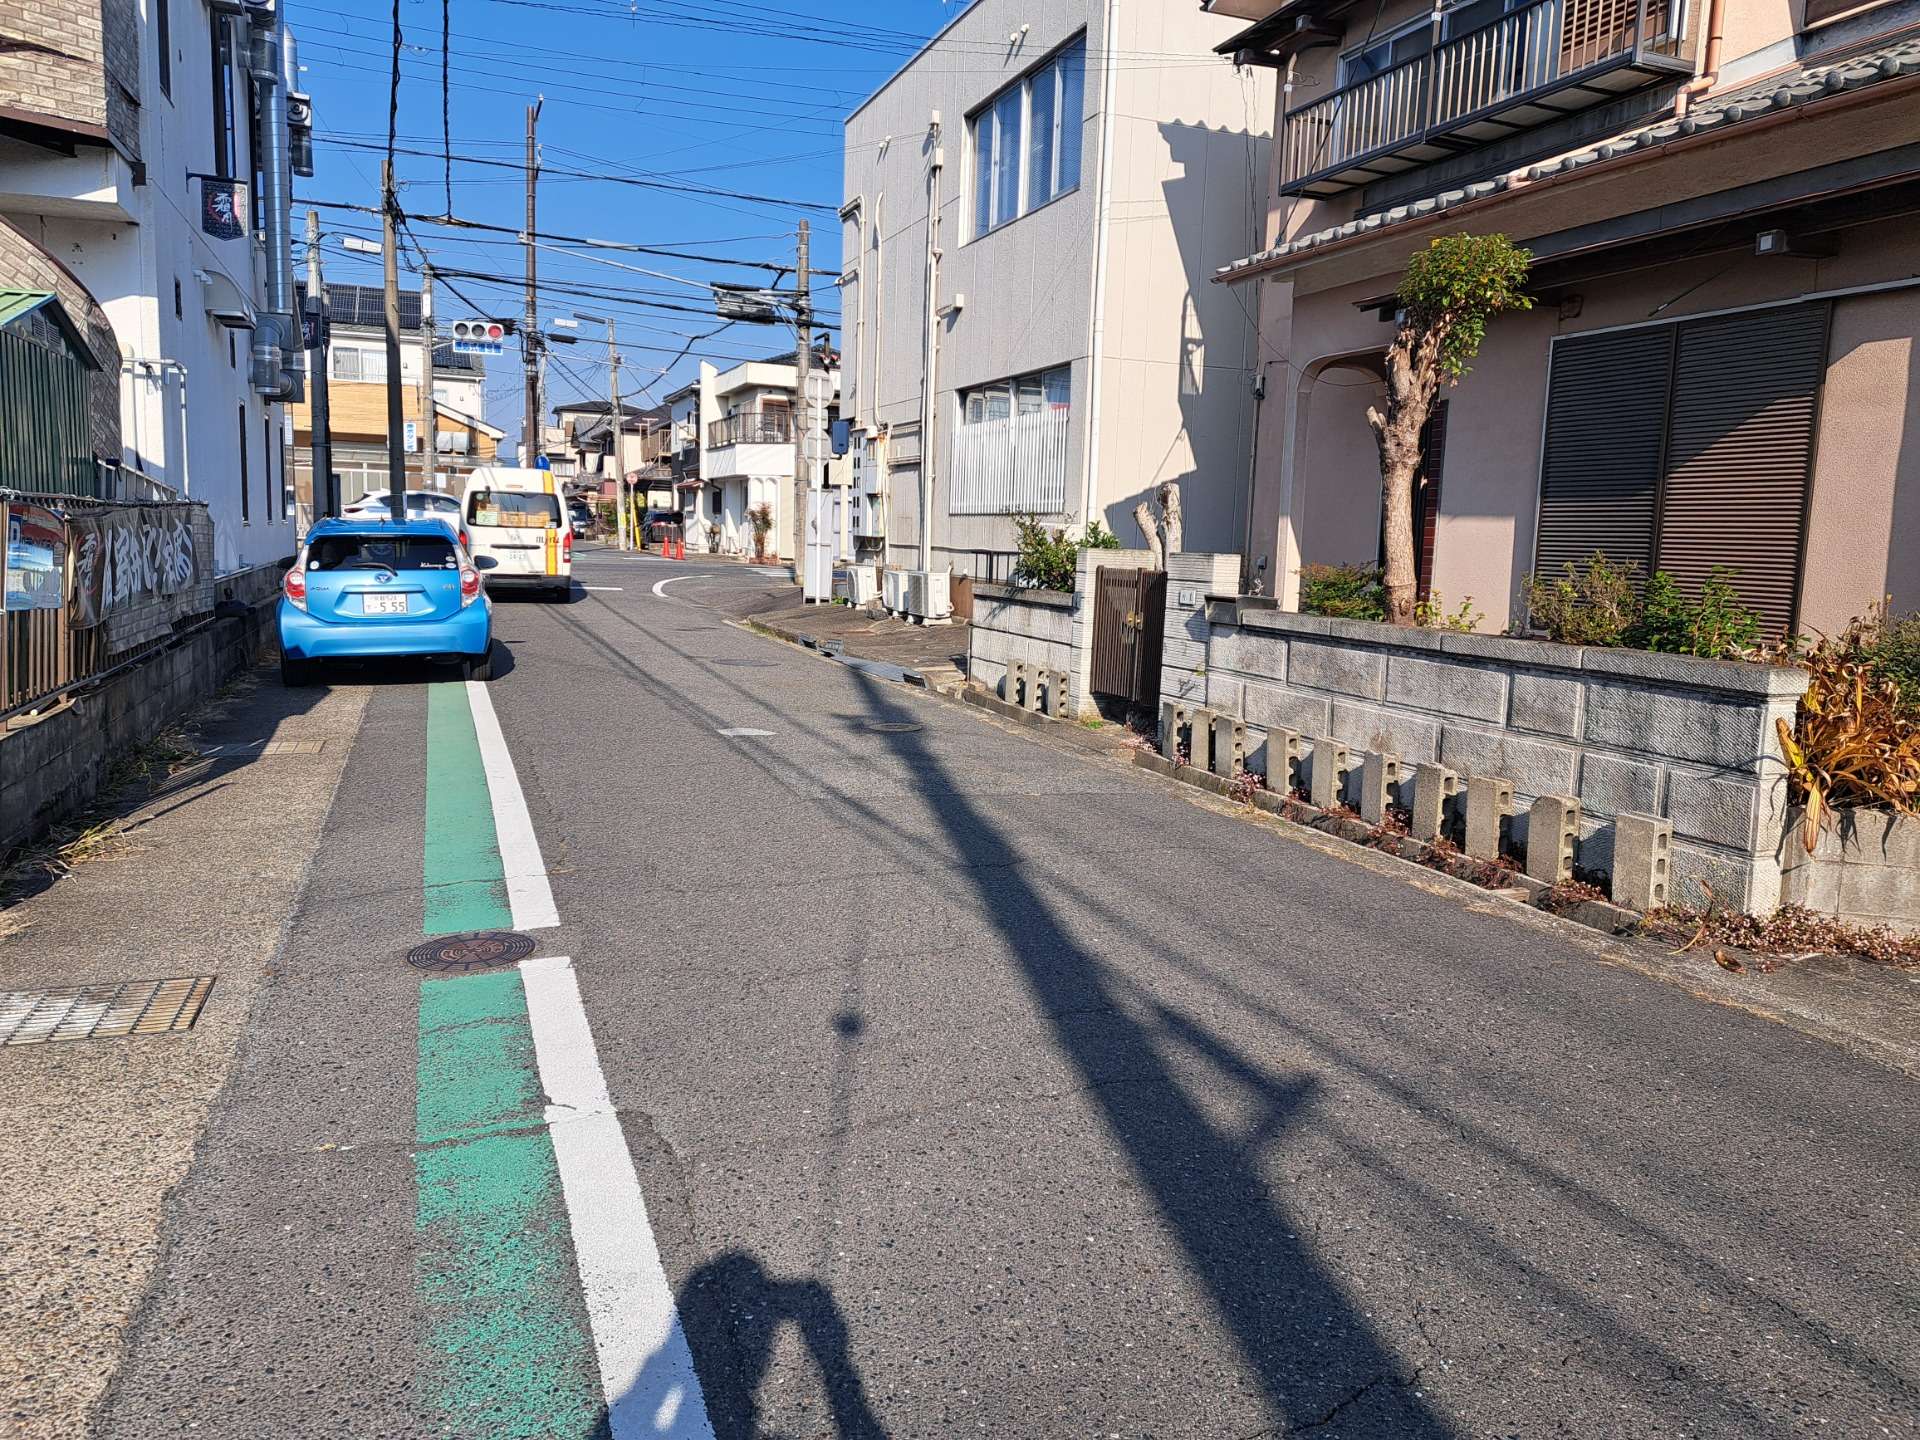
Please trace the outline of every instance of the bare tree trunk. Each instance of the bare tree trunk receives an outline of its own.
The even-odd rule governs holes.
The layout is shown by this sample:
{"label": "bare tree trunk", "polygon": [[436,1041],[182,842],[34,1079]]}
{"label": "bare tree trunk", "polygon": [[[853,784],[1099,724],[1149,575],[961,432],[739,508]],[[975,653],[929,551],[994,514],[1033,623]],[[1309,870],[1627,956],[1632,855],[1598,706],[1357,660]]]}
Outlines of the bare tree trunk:
{"label": "bare tree trunk", "polygon": [[1133,515],[1145,539],[1145,545],[1150,555],[1150,568],[1156,570],[1164,569],[1164,551],[1159,524],[1147,503],[1143,500],[1134,507]]}
{"label": "bare tree trunk", "polygon": [[1169,555],[1182,552],[1184,537],[1184,520],[1179,486],[1177,482],[1169,481],[1159,486],[1158,497],[1161,505],[1165,552]]}
{"label": "bare tree trunk", "polygon": [[1420,439],[1439,385],[1438,356],[1444,332],[1436,329],[1421,333],[1403,322],[1386,354],[1387,409],[1385,415],[1370,406],[1366,418],[1375,433],[1382,477],[1382,528],[1385,556],[1383,582],[1387,622],[1399,625],[1413,624],[1417,590],[1413,527],[1414,480],[1420,463]]}

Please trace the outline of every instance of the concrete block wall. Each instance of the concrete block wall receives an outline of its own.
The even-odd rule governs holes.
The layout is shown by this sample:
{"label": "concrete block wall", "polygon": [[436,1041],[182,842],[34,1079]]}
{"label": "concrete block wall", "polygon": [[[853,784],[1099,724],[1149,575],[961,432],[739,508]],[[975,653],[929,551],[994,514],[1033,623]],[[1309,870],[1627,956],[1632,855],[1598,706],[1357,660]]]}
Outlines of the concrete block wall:
{"label": "concrete block wall", "polygon": [[213,695],[226,681],[257,658],[273,631],[274,605],[263,601],[251,607],[245,617],[223,618],[41,717],[0,724],[0,858],[37,838],[53,825],[91,806],[109,760],[118,753],[148,741],[187,711]]}
{"label": "concrete block wall", "polygon": [[1920,817],[1859,810],[1846,812],[1836,826],[1821,829],[1813,854],[1808,854],[1802,843],[1798,811],[1793,814],[1781,844],[1785,900],[1863,924],[1884,925],[1902,932],[1920,935]]}
{"label": "concrete block wall", "polygon": [[1294,614],[1250,598],[1203,599],[1231,592],[1237,557],[1182,555],[1170,567],[1162,695],[1243,719],[1248,727],[1249,767],[1266,772],[1265,737],[1271,728],[1398,756],[1405,775],[1421,762],[1438,763],[1462,775],[1508,778],[1515,787],[1514,839],[1524,841],[1527,809],[1541,795],[1573,796],[1581,805],[1578,865],[1610,872],[1614,817],[1624,810],[1672,820],[1674,903],[1699,904],[1702,881],[1724,902],[1765,913],[1783,901],[1781,837],[1787,817],[1785,773],[1774,721],[1791,720],[1807,677],[1797,670],[1620,650],[1586,649],[1496,636],[1464,635]]}
{"label": "concrete block wall", "polygon": [[974,586],[974,613],[969,630],[969,678],[1013,704],[1020,698],[1008,690],[1007,677],[1012,663],[1025,661],[1030,671],[1075,671],[1076,597],[1057,591],[1027,590],[978,582]]}

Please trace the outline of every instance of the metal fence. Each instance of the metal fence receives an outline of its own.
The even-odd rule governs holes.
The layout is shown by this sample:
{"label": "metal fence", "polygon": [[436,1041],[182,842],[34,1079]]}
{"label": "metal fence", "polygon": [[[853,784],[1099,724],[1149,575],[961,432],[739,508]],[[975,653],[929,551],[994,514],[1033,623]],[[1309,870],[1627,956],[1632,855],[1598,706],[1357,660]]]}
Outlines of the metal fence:
{"label": "metal fence", "polygon": [[958,425],[954,430],[953,470],[949,508],[951,514],[1003,514],[1025,511],[1048,515],[1065,512],[1070,412],[1064,407],[1051,407],[1022,414]]}
{"label": "metal fence", "polygon": [[89,373],[81,363],[29,335],[0,328],[0,483],[11,489],[42,494],[96,496],[100,477],[95,466],[89,426]]}
{"label": "metal fence", "polygon": [[[0,491],[0,721],[54,703],[69,692],[139,659],[213,611],[212,523],[204,505],[184,502],[149,503],[102,500],[90,495],[26,493]],[[100,477],[137,490],[147,478],[101,466]]]}

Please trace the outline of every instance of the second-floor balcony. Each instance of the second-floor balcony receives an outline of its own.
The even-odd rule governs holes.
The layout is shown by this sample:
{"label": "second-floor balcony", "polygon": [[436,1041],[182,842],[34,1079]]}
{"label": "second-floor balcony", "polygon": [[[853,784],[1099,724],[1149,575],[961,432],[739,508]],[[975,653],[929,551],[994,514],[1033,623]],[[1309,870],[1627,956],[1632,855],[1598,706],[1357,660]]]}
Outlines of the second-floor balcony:
{"label": "second-floor balcony", "polygon": [[[1678,53],[1684,13],[1678,0],[1533,0],[1444,38],[1434,48],[1352,82],[1288,114],[1282,141],[1282,193],[1322,196],[1335,194],[1540,126],[1662,80],[1681,78],[1692,68]],[[1462,16],[1483,8],[1475,4],[1452,13]]]}
{"label": "second-floor balcony", "polygon": [[793,444],[792,414],[784,409],[756,413],[750,412],[726,416],[709,424],[707,442],[709,449],[740,444]]}

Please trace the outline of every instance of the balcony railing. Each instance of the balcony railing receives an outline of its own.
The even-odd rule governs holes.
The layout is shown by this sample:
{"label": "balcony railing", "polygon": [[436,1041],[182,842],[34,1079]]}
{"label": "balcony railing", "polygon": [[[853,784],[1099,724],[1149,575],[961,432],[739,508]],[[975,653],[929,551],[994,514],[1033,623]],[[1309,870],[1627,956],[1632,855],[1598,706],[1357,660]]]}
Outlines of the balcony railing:
{"label": "balcony railing", "polygon": [[715,447],[738,444],[792,444],[793,436],[791,413],[786,411],[736,414],[711,422],[708,429],[708,446]]}
{"label": "balcony railing", "polygon": [[1538,0],[1289,113],[1283,139],[1283,190],[1289,193],[1331,194],[1425,164],[1608,100],[1689,68],[1678,56],[1678,16],[1675,0]]}

